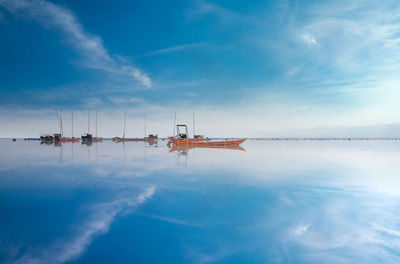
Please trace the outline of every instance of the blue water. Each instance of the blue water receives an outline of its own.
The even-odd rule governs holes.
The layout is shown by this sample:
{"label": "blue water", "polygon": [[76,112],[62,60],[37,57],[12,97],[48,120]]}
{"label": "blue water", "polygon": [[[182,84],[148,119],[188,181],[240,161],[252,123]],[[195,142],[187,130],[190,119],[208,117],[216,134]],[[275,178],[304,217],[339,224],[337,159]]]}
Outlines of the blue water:
{"label": "blue water", "polygon": [[245,150],[215,149],[195,149],[170,152],[163,140],[157,145],[147,145],[143,142],[115,143],[108,141],[90,146],[68,143],[61,146],[43,145],[38,142],[0,140],[0,263],[400,263],[400,142],[394,141],[317,141],[295,142],[248,141],[243,144]]}

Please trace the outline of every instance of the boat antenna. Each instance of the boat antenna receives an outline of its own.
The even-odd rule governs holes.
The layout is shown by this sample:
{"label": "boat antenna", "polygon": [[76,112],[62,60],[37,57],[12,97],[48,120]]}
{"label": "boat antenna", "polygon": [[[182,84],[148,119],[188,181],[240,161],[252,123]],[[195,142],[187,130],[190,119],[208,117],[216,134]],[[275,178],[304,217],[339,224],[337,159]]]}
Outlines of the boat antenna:
{"label": "boat antenna", "polygon": [[146,113],[144,113],[144,137],[146,137]]}
{"label": "boat antenna", "polygon": [[62,120],[62,111],[60,111],[60,131],[61,137],[63,135],[63,131]]}
{"label": "boat antenna", "polygon": [[175,113],[174,121],[173,132],[173,136],[175,136],[175,132],[176,120],[176,111]]}
{"label": "boat antenna", "polygon": [[97,137],[97,109],[95,113],[95,119],[96,117],[95,122],[95,137]]}
{"label": "boat antenna", "polygon": [[193,137],[195,137],[195,114],[193,111]]}
{"label": "boat antenna", "polygon": [[87,132],[89,135],[90,131],[90,111],[88,108],[88,132]]}
{"label": "boat antenna", "polygon": [[71,111],[71,116],[72,130],[72,139],[74,137],[73,132],[73,111]]}
{"label": "boat antenna", "polygon": [[57,119],[59,123],[59,128],[61,132],[61,127],[60,118],[58,112],[59,111],[55,109],[55,114],[56,112]]}
{"label": "boat antenna", "polygon": [[124,127],[123,134],[123,138],[125,138],[126,123],[126,111],[124,111]]}

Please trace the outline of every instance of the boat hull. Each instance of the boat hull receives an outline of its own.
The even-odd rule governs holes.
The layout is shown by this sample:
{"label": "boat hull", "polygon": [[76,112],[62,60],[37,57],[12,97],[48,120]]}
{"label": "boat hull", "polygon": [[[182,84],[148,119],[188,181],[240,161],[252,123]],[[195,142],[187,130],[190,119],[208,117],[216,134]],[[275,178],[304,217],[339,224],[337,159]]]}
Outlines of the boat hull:
{"label": "boat hull", "polygon": [[154,137],[138,138],[122,138],[116,137],[112,139],[112,140],[117,143],[120,142],[135,142],[142,141],[152,143],[157,142],[158,138]]}
{"label": "boat hull", "polygon": [[247,139],[230,140],[210,141],[201,140],[193,139],[180,139],[169,137],[170,142],[175,146],[185,146],[192,147],[190,146],[197,147],[231,147],[238,146],[246,140]]}
{"label": "boat hull", "polygon": [[246,151],[244,148],[239,145],[223,146],[204,146],[206,145],[201,146],[191,145],[192,146],[178,145],[173,145],[169,151],[169,152],[180,151],[188,151],[196,148],[209,149],[224,149],[235,150]]}

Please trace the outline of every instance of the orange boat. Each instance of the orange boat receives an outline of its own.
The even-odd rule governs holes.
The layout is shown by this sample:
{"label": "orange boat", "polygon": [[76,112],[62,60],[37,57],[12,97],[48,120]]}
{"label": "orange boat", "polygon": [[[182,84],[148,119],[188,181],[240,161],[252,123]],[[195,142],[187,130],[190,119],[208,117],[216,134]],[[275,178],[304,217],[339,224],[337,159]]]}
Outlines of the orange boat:
{"label": "orange boat", "polygon": [[[186,125],[177,125],[177,135],[174,137],[169,137],[170,142],[175,146],[200,147],[207,147],[211,148],[213,147],[218,148],[222,148],[233,147],[238,146],[246,140],[246,139],[223,140],[216,141],[208,140],[204,140],[204,136],[196,136],[193,138],[188,138],[188,130]],[[183,127],[184,131],[182,133],[181,130]]]}
{"label": "orange boat", "polygon": [[244,148],[238,145],[226,146],[206,146],[188,145],[174,145],[169,151],[169,152],[180,151],[187,151],[196,148],[203,148],[222,149],[226,149],[235,150],[246,151]]}
{"label": "orange boat", "polygon": [[238,146],[246,140],[246,139],[225,140],[214,141],[210,140],[210,141],[206,140],[190,139],[183,139],[171,137],[169,137],[170,142],[175,146],[179,146],[198,147],[209,147],[222,148],[233,147]]}
{"label": "orange boat", "polygon": [[65,142],[79,142],[79,138],[75,137],[61,137],[60,140],[60,142],[64,143]]}

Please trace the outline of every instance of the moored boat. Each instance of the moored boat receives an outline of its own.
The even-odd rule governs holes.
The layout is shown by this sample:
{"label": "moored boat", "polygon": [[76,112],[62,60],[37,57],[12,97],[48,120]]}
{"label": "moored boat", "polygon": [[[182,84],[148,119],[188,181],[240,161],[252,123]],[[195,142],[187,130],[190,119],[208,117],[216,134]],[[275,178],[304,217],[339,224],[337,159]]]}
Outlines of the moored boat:
{"label": "moored boat", "polygon": [[158,134],[149,134],[149,136],[144,138],[144,142],[145,141],[149,143],[156,143],[158,140]]}
{"label": "moored boat", "polygon": [[247,139],[220,140],[216,141],[210,140],[206,140],[186,139],[182,139],[173,137],[169,137],[170,142],[175,146],[187,146],[192,147],[190,146],[197,147],[222,147],[220,148],[227,147],[231,147],[238,146],[246,140]]}
{"label": "moored boat", "polygon": [[93,134],[87,133],[81,136],[82,142],[82,143],[87,142],[92,142],[93,140],[93,136],[91,135]]}
{"label": "moored boat", "polygon": [[54,141],[53,135],[45,134],[43,135],[40,136],[40,137],[43,143],[44,142],[49,143]]}
{"label": "moored boat", "polygon": [[219,140],[215,141],[206,139],[205,141],[204,136],[194,136],[193,138],[189,138],[188,135],[188,130],[186,125],[179,125],[178,123],[177,128],[177,135],[173,137],[169,137],[169,141],[175,146],[199,147],[210,147],[222,148],[233,147],[238,146],[246,140],[246,139]]}
{"label": "moored boat", "polygon": [[177,145],[173,145],[170,149],[169,152],[180,151],[187,151],[196,148],[204,148],[221,149],[238,150],[242,151],[246,151],[244,148],[239,145],[219,145],[195,144],[187,144],[189,145],[181,144],[183,145],[175,144]]}

